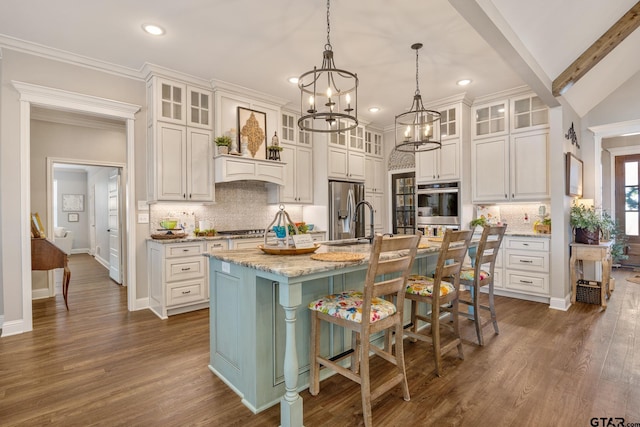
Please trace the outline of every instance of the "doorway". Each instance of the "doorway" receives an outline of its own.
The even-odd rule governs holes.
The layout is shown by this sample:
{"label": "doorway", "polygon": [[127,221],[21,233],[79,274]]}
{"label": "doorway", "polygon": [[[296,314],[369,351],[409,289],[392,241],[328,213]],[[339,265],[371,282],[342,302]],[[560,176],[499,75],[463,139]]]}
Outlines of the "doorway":
{"label": "doorway", "polygon": [[[135,113],[140,110],[140,106],[78,93],[16,81],[12,81],[12,85],[20,93],[20,127],[24,131],[20,133],[20,184],[26,188],[31,187],[30,146],[31,140],[29,129],[31,118],[31,106],[36,105],[48,108],[92,114],[96,116],[120,120],[125,123],[128,170],[126,176],[126,205],[133,208],[126,210],[126,249],[129,268],[126,273],[128,302],[128,308],[131,312],[136,309],[136,269],[135,256],[136,250],[135,207],[135,164],[134,135]],[[31,290],[30,215],[31,197],[28,191],[22,194],[20,200],[20,231],[19,240],[22,307],[22,318],[2,326],[2,337],[31,331],[33,327]]]}
{"label": "doorway", "polygon": [[639,204],[640,170],[640,154],[615,156],[615,218],[620,230],[624,232],[627,240],[625,252],[628,257],[624,262],[625,265],[640,266],[640,208]]}
{"label": "doorway", "polygon": [[[53,212],[48,217],[53,219],[53,230],[60,231],[61,227],[64,232],[73,236],[71,254],[87,253],[110,272],[110,277],[118,284],[123,285],[123,273],[126,269],[126,260],[121,256],[123,249],[121,226],[124,217],[121,187],[121,179],[125,165],[116,163],[104,162],[77,163],[78,160],[53,158],[47,158],[49,184],[48,191],[51,195],[47,212]],[[74,222],[68,222],[68,216],[60,205],[60,201],[66,193],[76,191],[87,201],[81,212],[73,213]]]}

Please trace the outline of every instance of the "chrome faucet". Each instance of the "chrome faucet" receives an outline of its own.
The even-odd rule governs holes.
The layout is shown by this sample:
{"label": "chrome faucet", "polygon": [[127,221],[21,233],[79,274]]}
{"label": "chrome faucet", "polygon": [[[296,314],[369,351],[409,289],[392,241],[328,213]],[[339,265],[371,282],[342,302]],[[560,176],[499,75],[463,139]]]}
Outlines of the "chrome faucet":
{"label": "chrome faucet", "polygon": [[366,237],[365,238],[369,240],[370,243],[372,243],[374,238],[375,233],[374,230],[374,210],[370,202],[366,201],[367,200],[362,200],[356,204],[356,206],[354,210],[355,212],[353,219],[354,222],[357,221],[358,213],[358,208],[362,205],[367,205],[370,211],[370,235]]}

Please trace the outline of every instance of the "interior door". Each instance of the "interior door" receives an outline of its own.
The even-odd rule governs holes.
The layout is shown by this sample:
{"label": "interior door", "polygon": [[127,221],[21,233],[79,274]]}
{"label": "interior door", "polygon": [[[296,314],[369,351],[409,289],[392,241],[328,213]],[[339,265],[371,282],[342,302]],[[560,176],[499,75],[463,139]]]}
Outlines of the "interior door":
{"label": "interior door", "polygon": [[628,155],[626,156],[616,156],[615,161],[615,190],[616,220],[620,229],[624,231],[627,241],[626,253],[629,259],[621,261],[626,265],[640,265],[640,220],[639,197],[640,155]]}
{"label": "interior door", "polygon": [[120,169],[114,169],[113,173],[109,175],[108,188],[108,215],[109,249],[109,277],[118,284],[122,284],[121,251],[120,226],[119,203]]}

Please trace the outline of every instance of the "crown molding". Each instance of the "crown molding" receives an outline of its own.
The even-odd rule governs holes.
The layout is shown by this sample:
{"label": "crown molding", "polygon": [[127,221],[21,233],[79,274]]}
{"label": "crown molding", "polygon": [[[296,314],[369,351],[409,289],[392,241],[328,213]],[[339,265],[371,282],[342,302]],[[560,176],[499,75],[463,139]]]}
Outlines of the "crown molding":
{"label": "crown molding", "polygon": [[502,99],[509,98],[522,95],[533,92],[531,88],[527,85],[523,85],[517,87],[475,98],[473,101],[473,105],[477,105]]}
{"label": "crown molding", "polygon": [[257,101],[262,101],[277,105],[281,108],[292,102],[288,99],[282,98],[268,94],[221,80],[211,79],[210,84],[214,91],[221,90],[235,94],[249,97]]}
{"label": "crown molding", "polygon": [[41,57],[91,69],[123,77],[139,80],[143,80],[141,71],[95,59],[39,44],[22,40],[4,35],[0,35],[0,48],[4,48]]}
{"label": "crown molding", "polygon": [[32,109],[30,119],[40,121],[95,129],[124,132],[126,131],[124,121],[119,121],[98,117],[94,117],[60,110],[56,110],[45,108],[36,108]]}
{"label": "crown molding", "polygon": [[444,107],[451,104],[458,103],[463,103],[464,105],[471,106],[474,100],[468,96],[466,92],[463,92],[458,94],[443,98],[431,101],[425,104],[425,108],[436,107]]}
{"label": "crown molding", "polygon": [[179,81],[199,87],[203,89],[211,90],[211,84],[209,80],[201,78],[185,73],[184,73],[158,65],[146,62],[141,69],[141,73],[146,81],[155,76]]}

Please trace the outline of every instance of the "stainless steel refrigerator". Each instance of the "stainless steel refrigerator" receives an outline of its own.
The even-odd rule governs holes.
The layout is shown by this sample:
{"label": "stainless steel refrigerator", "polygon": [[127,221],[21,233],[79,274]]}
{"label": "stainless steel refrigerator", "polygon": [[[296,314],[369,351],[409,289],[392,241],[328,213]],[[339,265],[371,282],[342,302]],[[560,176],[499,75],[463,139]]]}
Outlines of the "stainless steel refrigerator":
{"label": "stainless steel refrigerator", "polygon": [[365,206],[361,206],[357,221],[354,220],[356,214],[355,209],[358,202],[364,200],[365,192],[364,184],[358,183],[339,181],[329,181],[329,240],[335,240],[362,237],[365,237],[364,225],[364,219],[367,214]]}

